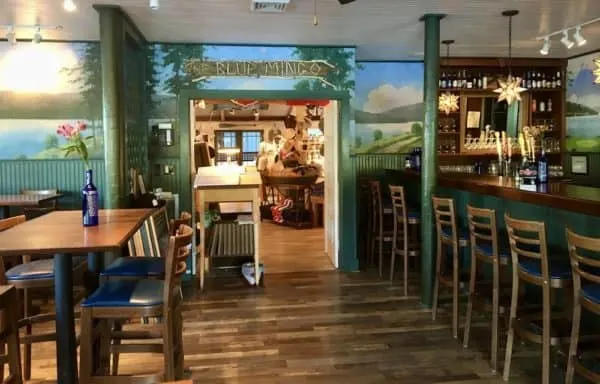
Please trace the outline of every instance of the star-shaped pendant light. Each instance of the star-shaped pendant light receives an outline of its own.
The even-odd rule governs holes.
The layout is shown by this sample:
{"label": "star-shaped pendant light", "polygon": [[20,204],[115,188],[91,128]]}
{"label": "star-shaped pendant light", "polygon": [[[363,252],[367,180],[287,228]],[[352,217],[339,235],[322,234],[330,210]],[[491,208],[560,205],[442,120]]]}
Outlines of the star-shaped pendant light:
{"label": "star-shaped pendant light", "polygon": [[499,88],[494,91],[499,94],[498,101],[506,101],[509,106],[516,100],[521,100],[520,93],[527,89],[521,87],[521,78],[512,76],[511,71],[512,47],[512,17],[519,14],[519,10],[508,10],[501,13],[502,15],[509,18],[509,33],[508,44],[509,52],[508,69],[509,73],[507,79],[505,80],[498,79]]}
{"label": "star-shaped pendant light", "polygon": [[[454,112],[458,111],[459,107],[458,102],[460,97],[447,91],[439,96],[438,106],[438,110],[445,113],[447,115]],[[446,57],[448,61],[449,55],[450,45],[454,43],[454,40],[445,40],[441,42],[446,45],[447,53]]]}
{"label": "star-shaped pendant light", "polygon": [[594,81],[595,84],[600,84],[600,59],[594,59],[594,63],[596,66],[596,67],[593,72],[593,73],[596,77],[596,79]]}

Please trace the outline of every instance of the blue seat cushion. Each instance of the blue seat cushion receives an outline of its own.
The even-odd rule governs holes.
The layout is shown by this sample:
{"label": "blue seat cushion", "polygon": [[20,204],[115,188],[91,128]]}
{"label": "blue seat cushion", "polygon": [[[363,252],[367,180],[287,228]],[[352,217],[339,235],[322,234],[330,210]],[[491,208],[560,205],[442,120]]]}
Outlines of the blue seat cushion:
{"label": "blue seat cushion", "polygon": [[420,212],[416,211],[412,211],[410,209],[407,213],[407,218],[410,219],[416,220],[420,220]]}
{"label": "blue seat cushion", "polygon": [[109,280],[100,286],[95,292],[82,302],[81,307],[136,307],[161,305],[163,302],[163,281],[159,280]]}
{"label": "blue seat cushion", "polygon": [[[491,257],[493,253],[492,245],[488,243],[489,244],[479,244],[475,247],[477,252],[478,252],[483,255],[491,258]],[[500,259],[508,259],[510,254],[508,250],[500,249],[498,250],[499,254]]]}
{"label": "blue seat cushion", "polygon": [[593,302],[596,303],[600,304],[600,284],[591,284],[581,288],[581,292],[584,297]]}
{"label": "blue seat cushion", "polygon": [[[458,230],[459,234],[458,235],[458,240],[461,241],[468,241],[469,237],[468,229],[460,228]],[[449,238],[453,237],[452,236],[452,232],[451,227],[442,227],[442,236]]]}
{"label": "blue seat cushion", "polygon": [[165,275],[165,259],[160,257],[122,257],[117,259],[101,273],[101,276],[110,277],[110,276],[121,277],[159,277]]}
{"label": "blue seat cushion", "polygon": [[[567,258],[564,260],[557,260],[559,261],[551,260],[549,262],[550,276],[554,279],[570,279],[572,275],[571,272],[571,267],[570,263]],[[535,259],[527,258],[519,262],[519,267],[521,270],[537,277],[542,277],[541,268],[541,260]]]}
{"label": "blue seat cushion", "polygon": [[[52,259],[47,259],[35,260],[28,263],[19,264],[6,271],[5,276],[8,281],[32,280],[41,279],[54,279],[54,260]],[[81,263],[85,262],[85,257],[75,257],[72,261],[74,267],[78,267]]]}

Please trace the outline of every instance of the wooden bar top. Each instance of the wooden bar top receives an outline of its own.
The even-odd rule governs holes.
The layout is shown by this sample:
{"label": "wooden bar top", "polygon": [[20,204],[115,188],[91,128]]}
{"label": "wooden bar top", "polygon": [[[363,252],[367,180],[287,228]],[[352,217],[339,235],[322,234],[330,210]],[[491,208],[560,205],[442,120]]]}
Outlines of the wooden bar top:
{"label": "wooden bar top", "polygon": [[80,210],[62,211],[54,211],[40,217],[25,222],[0,233],[0,256],[28,254],[78,253],[111,251],[120,249],[151,214],[154,209],[112,209],[112,210],[99,210],[99,225],[94,227],[83,227],[82,222],[82,214]]}
{"label": "wooden bar top", "polygon": [[[600,216],[600,188],[576,185],[566,181],[551,181],[543,186],[534,186],[536,191],[523,190],[522,185],[516,182],[514,178],[510,177],[464,174],[438,174],[437,181],[439,186],[463,190],[479,194],[493,196],[498,198],[551,207],[593,216]],[[408,170],[385,170],[392,175],[401,175],[420,182],[420,173]]]}

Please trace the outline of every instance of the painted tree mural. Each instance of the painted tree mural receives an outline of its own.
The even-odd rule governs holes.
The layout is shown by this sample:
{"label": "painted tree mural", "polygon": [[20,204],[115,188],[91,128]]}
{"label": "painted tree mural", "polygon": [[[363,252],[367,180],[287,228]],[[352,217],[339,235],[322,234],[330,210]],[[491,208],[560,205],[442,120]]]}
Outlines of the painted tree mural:
{"label": "painted tree mural", "polygon": [[[297,47],[294,51],[293,56],[301,60],[324,60],[336,67],[324,78],[339,90],[353,90],[355,86],[354,76],[355,64],[355,57],[354,50],[338,47],[333,48],[325,47]],[[330,89],[330,86],[316,79],[304,80],[297,83],[295,88],[299,90],[311,90]]]}
{"label": "painted tree mural", "polygon": [[201,89],[207,80],[194,81],[184,70],[184,64],[189,59],[205,59],[205,48],[203,45],[191,44],[169,44],[160,46],[163,56],[163,67],[171,69],[165,82],[165,88],[168,93],[177,95],[181,89],[196,88]]}

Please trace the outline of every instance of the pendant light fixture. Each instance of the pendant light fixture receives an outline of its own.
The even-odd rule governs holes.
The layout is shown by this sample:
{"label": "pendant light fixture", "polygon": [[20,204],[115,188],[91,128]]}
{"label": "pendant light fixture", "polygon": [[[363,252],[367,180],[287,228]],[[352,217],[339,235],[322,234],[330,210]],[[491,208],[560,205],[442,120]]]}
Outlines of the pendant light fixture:
{"label": "pendant light fixture", "polygon": [[[459,109],[458,100],[459,100],[458,96],[447,91],[439,95],[438,110],[448,115],[451,113],[455,112]],[[450,45],[454,43],[454,40],[443,40],[442,42],[446,47],[446,64],[448,64],[448,60],[450,55]]]}
{"label": "pendant light fixture", "polygon": [[506,80],[497,79],[500,87],[493,92],[499,93],[498,101],[506,101],[509,106],[515,101],[521,99],[519,94],[527,89],[521,88],[521,78],[512,76],[511,68],[512,52],[512,18],[520,13],[518,10],[509,10],[502,12],[502,15],[509,18],[509,31],[508,46],[509,50],[508,65],[508,76]]}

